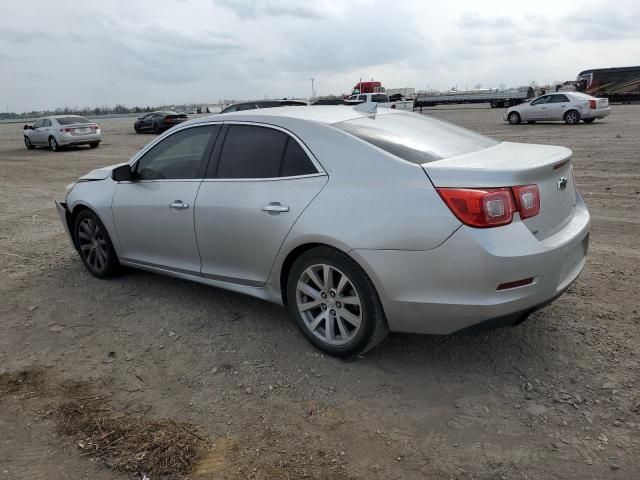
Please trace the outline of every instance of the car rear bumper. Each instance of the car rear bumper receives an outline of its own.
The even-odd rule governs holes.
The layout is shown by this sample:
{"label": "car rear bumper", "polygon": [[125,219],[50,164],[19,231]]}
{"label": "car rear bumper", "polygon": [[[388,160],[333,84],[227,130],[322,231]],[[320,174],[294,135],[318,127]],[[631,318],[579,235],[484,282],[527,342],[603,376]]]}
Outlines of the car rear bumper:
{"label": "car rear bumper", "polygon": [[[460,228],[442,245],[430,251],[355,250],[350,253],[367,271],[376,286],[385,310],[390,331],[436,334],[449,334],[470,328],[488,321],[500,324],[515,324],[532,311],[547,304],[561,294],[577,277],[584,267],[589,234],[589,212],[578,194],[572,219],[559,231],[543,240],[537,240],[520,220],[504,227],[490,229]],[[533,279],[532,284],[499,290],[498,285],[529,278]]]}
{"label": "car rear bumper", "polygon": [[590,109],[581,115],[583,119],[588,119],[592,118],[601,119],[607,117],[610,113],[610,107],[605,107],[607,108]]}
{"label": "car rear bumper", "polygon": [[62,133],[56,139],[60,146],[75,145],[84,145],[97,142],[101,142],[102,138],[101,133],[74,135],[70,134]]}

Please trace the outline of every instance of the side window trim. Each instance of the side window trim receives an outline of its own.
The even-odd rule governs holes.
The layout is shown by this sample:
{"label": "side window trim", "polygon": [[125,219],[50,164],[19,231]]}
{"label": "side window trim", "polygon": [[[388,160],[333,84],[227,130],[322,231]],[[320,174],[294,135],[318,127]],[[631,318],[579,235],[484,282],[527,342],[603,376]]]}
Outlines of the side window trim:
{"label": "side window trim", "polygon": [[135,180],[138,182],[201,182],[205,177],[207,169],[212,157],[212,153],[217,143],[224,126],[223,122],[211,122],[213,123],[197,124],[193,125],[177,130],[155,142],[139,153],[129,163],[130,167],[135,174],[141,159],[157,145],[161,142],[178,133],[189,129],[207,127],[221,127],[211,136],[203,153],[200,166],[198,170],[196,178],[180,179],[155,179]]}
{"label": "side window trim", "polygon": [[[218,135],[218,139],[211,155],[210,166],[203,178],[206,181],[235,181],[269,181],[311,177],[320,176],[327,176],[326,172],[320,163],[305,144],[294,134],[290,131],[280,126],[248,121],[225,121],[223,126]],[[286,134],[288,138],[284,148],[280,164],[280,169],[282,169],[283,159],[286,152],[286,148],[290,139],[296,141],[311,161],[317,173],[283,177],[251,178],[218,178],[218,170],[220,162],[220,158],[225,139],[228,131],[228,127],[233,125],[244,125],[262,127],[278,130]]]}

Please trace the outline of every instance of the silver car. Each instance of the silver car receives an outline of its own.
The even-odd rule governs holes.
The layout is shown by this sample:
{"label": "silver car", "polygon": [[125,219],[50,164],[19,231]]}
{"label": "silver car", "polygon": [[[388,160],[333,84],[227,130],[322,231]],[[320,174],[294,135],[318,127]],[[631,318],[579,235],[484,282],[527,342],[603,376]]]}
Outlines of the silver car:
{"label": "silver car", "polygon": [[285,107],[217,115],[185,122],[150,143],[126,163],[92,171],[68,187],[65,201],[56,205],[62,221],[87,270],[96,277],[110,277],[122,264],[235,291],[287,306],[305,336],[320,349],[337,356],[353,356],[377,345],[389,331],[444,334],[517,323],[564,292],[583,269],[588,242],[589,212],[574,186],[570,150],[564,147],[500,142],[430,117],[367,105]]}
{"label": "silver car", "polygon": [[38,146],[43,146],[48,147],[53,151],[58,151],[61,147],[73,145],[88,145],[92,148],[97,148],[102,140],[101,131],[99,125],[83,117],[76,115],[57,115],[38,119],[33,125],[25,125],[23,129],[24,142],[27,149],[33,149]]}
{"label": "silver car", "polygon": [[531,124],[537,121],[563,121],[568,124],[577,124],[581,120],[586,123],[591,123],[598,119],[602,119],[610,114],[610,109],[608,99],[595,97],[579,92],[559,92],[538,97],[530,101],[509,108],[504,112],[503,119],[513,125],[519,124],[524,121]]}

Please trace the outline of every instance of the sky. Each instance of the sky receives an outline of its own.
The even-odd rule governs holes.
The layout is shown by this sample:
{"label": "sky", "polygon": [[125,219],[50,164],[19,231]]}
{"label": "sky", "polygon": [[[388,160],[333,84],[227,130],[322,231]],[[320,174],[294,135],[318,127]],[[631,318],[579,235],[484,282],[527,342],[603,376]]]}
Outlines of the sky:
{"label": "sky", "polygon": [[540,0],[526,2],[494,0],[473,1],[367,0],[100,0],[1,0],[0,5],[0,110],[18,112],[69,107],[116,105],[139,106],[188,103],[211,104],[224,99],[299,98],[311,96],[311,77],[318,95],[348,93],[359,79],[380,81],[388,88],[436,89],[513,86],[575,79],[578,72],[587,68],[640,65],[640,1]]}

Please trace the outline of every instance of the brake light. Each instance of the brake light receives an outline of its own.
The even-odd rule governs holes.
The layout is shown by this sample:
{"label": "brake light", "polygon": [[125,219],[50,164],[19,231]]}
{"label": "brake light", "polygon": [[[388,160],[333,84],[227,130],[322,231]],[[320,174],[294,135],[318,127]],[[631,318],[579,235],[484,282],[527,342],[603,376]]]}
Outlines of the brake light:
{"label": "brake light", "polygon": [[438,188],[437,190],[441,197],[455,216],[463,223],[469,226],[479,228],[486,228],[506,225],[512,222],[514,213],[519,212],[521,220],[538,215],[540,208],[540,197],[537,185],[510,187],[473,189],[469,188]]}
{"label": "brake light", "polygon": [[61,131],[63,132],[70,133],[75,131],[75,128],[62,128]]}
{"label": "brake light", "polygon": [[95,131],[99,130],[99,126],[97,124],[93,124],[91,125],[90,126],[91,130]]}
{"label": "brake light", "polygon": [[518,186],[512,187],[517,207],[520,214],[520,218],[524,219],[532,217],[538,214],[540,209],[540,197],[539,190],[537,185],[527,185],[525,186]]}
{"label": "brake light", "polygon": [[473,227],[484,228],[505,225],[511,223],[516,208],[510,188],[471,189],[445,188],[439,188],[438,192],[452,212],[462,223]]}
{"label": "brake light", "polygon": [[596,100],[589,100],[589,105],[590,109],[594,109],[598,108],[596,106]]}

